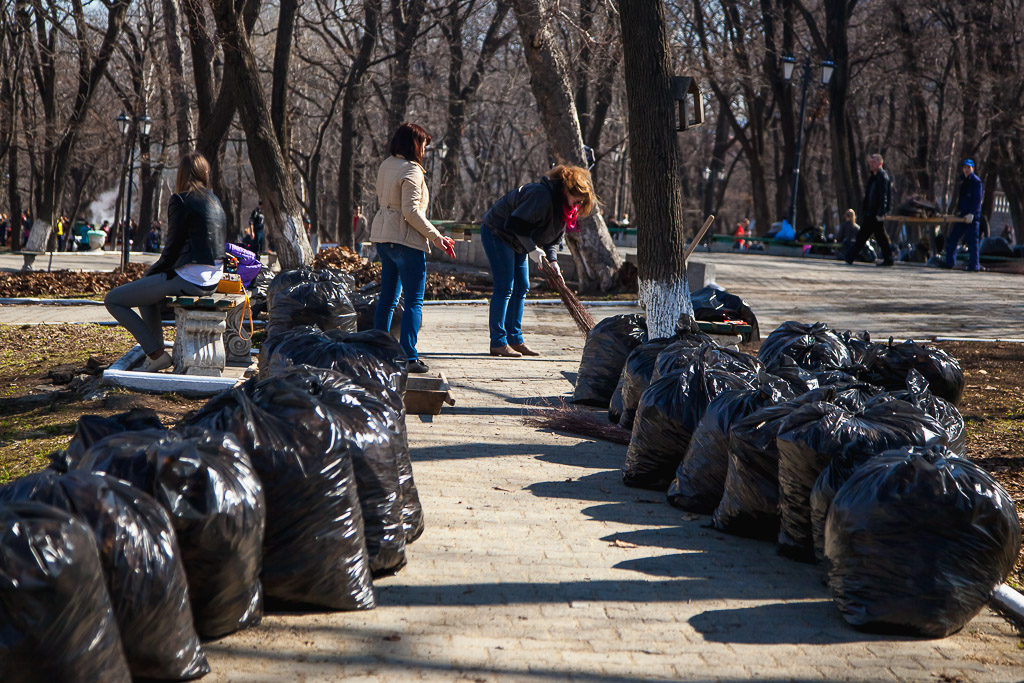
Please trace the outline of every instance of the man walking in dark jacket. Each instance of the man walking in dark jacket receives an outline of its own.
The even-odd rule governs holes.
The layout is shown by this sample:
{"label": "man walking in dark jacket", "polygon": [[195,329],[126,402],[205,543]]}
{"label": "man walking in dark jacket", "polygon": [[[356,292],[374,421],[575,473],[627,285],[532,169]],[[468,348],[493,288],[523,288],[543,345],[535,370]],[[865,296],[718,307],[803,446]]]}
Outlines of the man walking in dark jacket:
{"label": "man walking in dark jacket", "polygon": [[963,180],[960,189],[958,205],[958,215],[966,221],[954,224],[947,239],[945,264],[947,268],[954,268],[957,248],[961,238],[965,241],[968,249],[969,261],[964,270],[974,272],[981,271],[978,243],[980,218],[983,196],[983,186],[981,180],[974,172],[975,165],[972,159],[966,159],[962,165]]}
{"label": "man walking in dark jacket", "polygon": [[891,180],[883,168],[884,158],[878,153],[869,155],[868,163],[871,173],[867,182],[863,204],[863,224],[858,232],[854,248],[847,255],[846,263],[852,265],[854,259],[861,251],[870,237],[874,237],[878,243],[882,253],[883,261],[878,266],[894,266],[890,242],[884,228],[884,216],[890,211],[891,201]]}

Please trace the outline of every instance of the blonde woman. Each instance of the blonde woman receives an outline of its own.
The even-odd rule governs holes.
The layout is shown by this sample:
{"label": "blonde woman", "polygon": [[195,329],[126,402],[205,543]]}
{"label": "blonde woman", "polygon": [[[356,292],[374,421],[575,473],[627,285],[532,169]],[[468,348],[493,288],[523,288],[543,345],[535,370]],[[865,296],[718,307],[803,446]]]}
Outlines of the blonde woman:
{"label": "blonde woman", "polygon": [[529,290],[527,257],[561,279],[557,258],[557,248],[566,231],[577,231],[577,219],[587,217],[600,203],[595,193],[589,171],[581,167],[560,165],[553,168],[540,181],[522,186],[510,192],[496,202],[483,217],[481,228],[481,241],[491,266],[494,285],[490,306],[490,355],[501,357],[535,356],[540,355],[525,344],[521,328],[525,297]]}
{"label": "blonde woman", "polygon": [[105,298],[106,307],[113,317],[131,333],[147,355],[142,371],[157,372],[172,366],[171,356],[165,351],[160,314],[160,308],[166,296],[199,296],[215,291],[223,273],[222,264],[225,252],[225,216],[221,203],[210,189],[210,166],[202,154],[194,152],[183,155],[177,174],[176,192],[169,201],[166,245],[159,259],[149,268],[141,279],[113,289]]}
{"label": "blonde woman", "polygon": [[400,342],[409,359],[408,372],[425,373],[430,368],[418,357],[417,346],[426,278],[426,256],[431,244],[446,251],[451,258],[455,258],[454,241],[442,235],[428,220],[425,213],[429,203],[429,196],[422,164],[424,151],[432,138],[421,126],[404,122],[396,131],[390,143],[389,157],[383,161],[378,171],[376,189],[379,207],[370,228],[370,241],[375,243],[382,266],[381,287],[374,322],[375,329],[386,331],[390,329],[393,312],[403,291],[405,296],[400,335]]}

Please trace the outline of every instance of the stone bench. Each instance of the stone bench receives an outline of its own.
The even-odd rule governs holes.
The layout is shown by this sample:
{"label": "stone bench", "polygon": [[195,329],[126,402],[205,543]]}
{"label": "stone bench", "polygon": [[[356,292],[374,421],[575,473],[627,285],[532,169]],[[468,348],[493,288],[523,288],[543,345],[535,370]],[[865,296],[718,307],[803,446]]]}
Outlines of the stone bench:
{"label": "stone bench", "polygon": [[228,361],[250,364],[251,340],[240,335],[239,331],[245,312],[245,296],[241,294],[214,293],[203,297],[178,296],[166,298],[166,304],[175,310],[176,335],[172,354],[175,374],[210,376],[221,376]]}

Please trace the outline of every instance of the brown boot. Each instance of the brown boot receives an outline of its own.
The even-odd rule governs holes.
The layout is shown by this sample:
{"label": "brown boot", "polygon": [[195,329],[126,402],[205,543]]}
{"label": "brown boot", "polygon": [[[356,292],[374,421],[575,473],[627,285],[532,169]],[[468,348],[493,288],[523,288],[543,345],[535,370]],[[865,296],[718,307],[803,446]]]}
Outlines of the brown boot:
{"label": "brown boot", "polygon": [[490,348],[490,355],[498,357],[519,358],[522,354],[514,350],[508,345]]}
{"label": "brown boot", "polygon": [[530,349],[524,342],[519,344],[511,344],[510,347],[521,354],[525,356],[539,356],[539,353]]}

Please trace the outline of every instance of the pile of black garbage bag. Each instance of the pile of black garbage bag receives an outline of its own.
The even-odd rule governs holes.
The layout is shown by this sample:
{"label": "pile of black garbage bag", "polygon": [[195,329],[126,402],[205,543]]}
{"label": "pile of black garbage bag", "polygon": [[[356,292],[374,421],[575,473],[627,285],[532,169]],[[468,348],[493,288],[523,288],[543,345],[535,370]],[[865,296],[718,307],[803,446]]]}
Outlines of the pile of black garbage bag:
{"label": "pile of black garbage bag", "polygon": [[[210,672],[200,639],[216,638],[259,624],[266,606],[344,610],[373,609],[377,602],[373,579],[400,571],[406,563],[406,546],[424,532],[423,514],[412,472],[403,399],[407,378],[407,358],[395,338],[378,331],[355,332],[348,275],[307,270],[290,272],[271,283],[269,297],[274,320],[261,356],[259,376],[216,396],[174,428],[167,430],[153,411],[138,409],[112,417],[82,416],[69,447],[50,456],[50,468],[0,487],[0,662],[0,680],[127,681],[133,678],[187,680]],[[312,294],[317,304],[302,312],[297,302]]]}
{"label": "pile of black garbage bag", "polygon": [[[861,629],[942,637],[960,629],[979,611],[1010,572],[1020,547],[1020,527],[1011,498],[987,474],[966,460],[964,420],[955,406],[963,393],[964,375],[957,361],[943,351],[914,341],[874,343],[866,333],[839,332],[822,323],[785,322],[764,339],[756,358],[686,331],[667,339],[644,340],[644,319],[622,316],[603,323],[601,350],[615,349],[624,360],[608,419],[633,432],[621,473],[627,486],[666,491],[669,504],[689,512],[711,515],[716,530],[776,542],[779,554],[801,562],[822,562],[834,600],[848,622]],[[601,387],[608,387],[615,362],[605,365]],[[593,388],[596,371],[586,377]]]}

